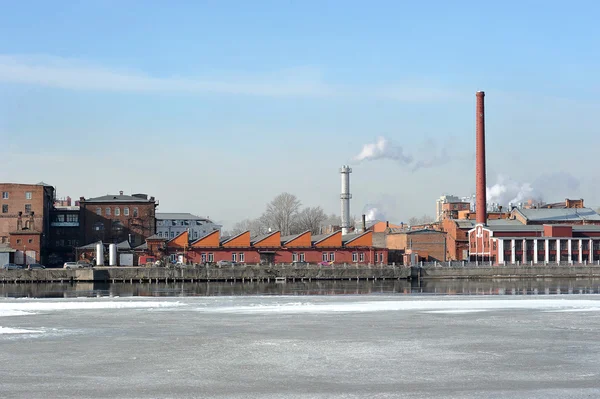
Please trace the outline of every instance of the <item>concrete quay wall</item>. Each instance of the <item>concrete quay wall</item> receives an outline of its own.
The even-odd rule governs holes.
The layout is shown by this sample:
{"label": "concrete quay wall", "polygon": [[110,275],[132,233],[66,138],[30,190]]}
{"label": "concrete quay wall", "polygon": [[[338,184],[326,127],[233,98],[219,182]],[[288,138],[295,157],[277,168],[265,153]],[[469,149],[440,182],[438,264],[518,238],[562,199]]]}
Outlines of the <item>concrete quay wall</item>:
{"label": "concrete quay wall", "polygon": [[506,278],[600,278],[600,266],[557,266],[551,267],[547,266],[531,267],[491,266],[489,267],[433,267],[429,268],[413,267],[411,273],[411,278],[434,279],[465,279]]}
{"label": "concrete quay wall", "polygon": [[361,280],[384,279],[407,279],[410,275],[410,268],[389,266],[357,267],[299,267],[280,265],[276,266],[267,266],[199,267],[166,268],[158,267],[98,267],[86,269],[4,270],[0,270],[0,282],[5,283],[91,281],[114,282],[145,282],[178,281],[292,281],[305,279],[312,280],[340,280],[357,279]]}

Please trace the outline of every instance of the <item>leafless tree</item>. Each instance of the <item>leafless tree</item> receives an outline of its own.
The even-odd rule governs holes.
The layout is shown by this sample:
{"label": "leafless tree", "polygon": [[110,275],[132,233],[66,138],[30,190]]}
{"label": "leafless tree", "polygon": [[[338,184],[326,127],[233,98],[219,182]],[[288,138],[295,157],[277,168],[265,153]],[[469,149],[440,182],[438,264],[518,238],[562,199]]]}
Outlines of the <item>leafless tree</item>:
{"label": "leafless tree", "polygon": [[235,224],[233,228],[229,234],[233,235],[237,235],[242,233],[246,231],[250,231],[251,235],[254,236],[264,234],[267,230],[261,218],[256,219],[245,219]]}
{"label": "leafless tree", "polygon": [[298,214],[300,209],[301,203],[295,195],[287,193],[281,193],[268,204],[264,214],[261,217],[265,224],[274,231],[279,230],[283,236],[291,234],[292,229],[297,220]]}
{"label": "leafless tree", "polygon": [[433,223],[434,221],[433,217],[432,217],[428,215],[423,215],[423,216],[419,218],[415,217],[411,217],[408,221],[408,224],[412,226],[415,225],[420,225]]}
{"label": "leafless tree", "polygon": [[298,213],[298,216],[292,232],[296,234],[306,231],[310,231],[314,234],[319,234],[322,223],[327,220],[327,216],[321,207],[307,207]]}

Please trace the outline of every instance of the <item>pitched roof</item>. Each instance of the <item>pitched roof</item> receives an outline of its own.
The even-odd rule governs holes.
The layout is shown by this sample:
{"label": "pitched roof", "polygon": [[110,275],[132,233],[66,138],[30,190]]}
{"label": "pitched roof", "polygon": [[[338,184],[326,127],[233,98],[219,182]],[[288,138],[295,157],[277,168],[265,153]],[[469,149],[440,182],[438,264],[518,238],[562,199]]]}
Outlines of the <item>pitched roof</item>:
{"label": "pitched roof", "polygon": [[131,250],[132,247],[128,241],[128,239],[117,244],[117,249],[120,250]]}
{"label": "pitched roof", "polygon": [[249,231],[245,231],[235,235],[231,236],[221,237],[220,242],[221,245],[233,240],[247,233]]}
{"label": "pitched roof", "polygon": [[154,202],[154,200],[145,198],[140,196],[122,195],[107,195],[93,198],[85,199],[84,202],[89,203],[111,203],[115,202],[132,203],[147,203]]}
{"label": "pitched roof", "polygon": [[308,230],[298,234],[282,236],[280,237],[281,239],[281,244],[284,245],[287,243],[292,241],[299,237],[308,232],[310,232],[310,230]]}
{"label": "pitched roof", "polygon": [[190,213],[165,213],[161,212],[156,214],[155,216],[157,220],[185,220],[204,221],[212,223],[210,219],[197,216]]}
{"label": "pitched roof", "polygon": [[590,208],[566,208],[562,209],[558,208],[552,208],[548,209],[516,209],[515,211],[521,214],[526,219],[529,221],[540,222],[546,221],[550,222],[555,221],[578,221],[587,220],[600,221],[600,215]]}
{"label": "pitched roof", "polygon": [[168,238],[164,238],[159,236],[158,234],[155,234],[151,236],[146,238],[146,242],[148,240],[161,240],[168,241]]}
{"label": "pitched roof", "polygon": [[144,243],[140,245],[133,248],[133,250],[137,251],[140,250],[147,250],[148,248],[147,242],[144,242]]}
{"label": "pitched roof", "polygon": [[255,245],[254,244],[264,240],[269,237],[278,233],[280,232],[278,231],[274,231],[265,234],[261,234],[253,237],[251,237],[250,241],[251,245]]}

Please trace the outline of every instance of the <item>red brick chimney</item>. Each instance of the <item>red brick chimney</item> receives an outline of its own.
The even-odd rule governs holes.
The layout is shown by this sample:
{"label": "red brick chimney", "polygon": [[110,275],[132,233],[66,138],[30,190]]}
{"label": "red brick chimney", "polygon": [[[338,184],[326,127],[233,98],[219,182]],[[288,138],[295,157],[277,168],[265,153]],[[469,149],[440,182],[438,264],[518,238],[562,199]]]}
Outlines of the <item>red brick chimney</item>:
{"label": "red brick chimney", "polygon": [[487,219],[486,198],[486,175],[485,152],[485,132],[484,99],[485,93],[479,90],[476,94],[476,224],[486,224]]}

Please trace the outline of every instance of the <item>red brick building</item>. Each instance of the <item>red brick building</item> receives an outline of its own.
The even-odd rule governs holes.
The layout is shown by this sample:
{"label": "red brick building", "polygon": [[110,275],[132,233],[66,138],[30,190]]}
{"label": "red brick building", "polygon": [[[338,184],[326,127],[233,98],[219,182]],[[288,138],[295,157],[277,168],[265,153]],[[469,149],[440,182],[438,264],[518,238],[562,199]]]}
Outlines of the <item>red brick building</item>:
{"label": "red brick building", "polygon": [[119,243],[126,240],[130,242],[132,247],[143,243],[146,238],[155,234],[156,228],[155,210],[159,203],[153,197],[149,197],[145,194],[124,195],[122,191],[117,195],[107,195],[99,197],[86,199],[82,197],[79,202],[81,210],[80,216],[84,242],[87,244],[98,241],[113,243]]}
{"label": "red brick building", "polygon": [[9,244],[11,248],[15,250],[15,263],[23,264],[46,261],[46,249],[50,226],[50,214],[54,201],[54,188],[42,182],[38,184],[28,184],[0,183],[0,244]]}
{"label": "red brick building", "polygon": [[442,262],[447,260],[447,252],[446,233],[440,231],[429,229],[412,230],[396,229],[390,229],[386,237],[386,247],[390,250],[398,250],[413,254],[417,254],[420,260],[433,262],[434,261]]}
{"label": "red brick building", "polygon": [[[342,236],[341,230],[327,235],[318,235],[314,236],[308,231],[297,235],[289,236],[281,236],[280,232],[273,232],[259,237],[251,237],[249,232],[245,232],[233,237],[220,237],[220,231],[213,231],[200,239],[190,242],[187,231],[168,241],[150,238],[147,242],[148,254],[160,257],[165,254],[171,256],[172,260],[176,260],[181,256],[187,262],[196,263],[217,262],[222,260],[249,264],[306,262],[315,264],[324,261],[336,263],[386,264],[388,253],[387,248],[380,248],[373,245],[373,232],[369,231],[361,234],[351,234]],[[155,254],[150,248],[154,248]]]}

